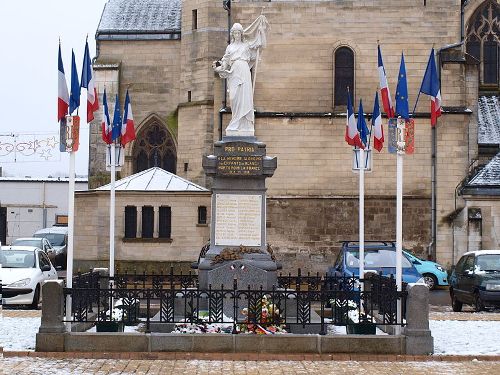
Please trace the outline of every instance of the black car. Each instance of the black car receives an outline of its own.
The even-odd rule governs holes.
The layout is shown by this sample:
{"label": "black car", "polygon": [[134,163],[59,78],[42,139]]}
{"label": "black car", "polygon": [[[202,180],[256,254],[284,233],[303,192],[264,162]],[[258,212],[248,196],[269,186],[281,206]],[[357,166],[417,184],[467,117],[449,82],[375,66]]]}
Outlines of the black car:
{"label": "black car", "polygon": [[500,250],[481,250],[465,253],[459,260],[451,276],[450,283],[450,293],[453,311],[461,311],[463,304],[470,304],[474,306],[476,311],[481,311],[490,306],[500,307]]}

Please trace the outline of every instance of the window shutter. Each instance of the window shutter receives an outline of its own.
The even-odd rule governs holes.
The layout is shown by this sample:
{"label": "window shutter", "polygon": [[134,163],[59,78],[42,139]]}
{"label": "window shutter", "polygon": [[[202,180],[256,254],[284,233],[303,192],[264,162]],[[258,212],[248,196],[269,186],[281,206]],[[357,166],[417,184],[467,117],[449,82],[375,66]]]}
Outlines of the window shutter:
{"label": "window shutter", "polygon": [[142,238],[153,238],[154,226],[154,211],[152,206],[143,206],[142,209]]}
{"label": "window shutter", "polygon": [[198,224],[207,224],[207,207],[205,206],[199,206],[198,209]]}
{"label": "window shutter", "polygon": [[125,238],[136,238],[137,232],[137,208],[134,206],[126,206],[125,209]]}
{"label": "window shutter", "polygon": [[161,206],[159,209],[159,238],[171,238],[171,207],[165,206]]}

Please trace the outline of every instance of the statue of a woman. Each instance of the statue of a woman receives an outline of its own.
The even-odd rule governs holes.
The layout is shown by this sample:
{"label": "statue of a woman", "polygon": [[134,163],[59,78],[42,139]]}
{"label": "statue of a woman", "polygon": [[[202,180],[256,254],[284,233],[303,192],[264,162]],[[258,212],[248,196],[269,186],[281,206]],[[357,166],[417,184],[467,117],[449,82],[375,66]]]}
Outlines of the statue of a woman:
{"label": "statue of a woman", "polygon": [[266,33],[269,26],[266,17],[261,14],[245,31],[240,23],[235,23],[231,29],[231,42],[227,47],[224,55],[220,61],[214,61],[212,66],[221,78],[228,78],[228,89],[232,114],[232,118],[226,129],[226,136],[254,136],[254,119],[253,90],[252,79],[250,70],[254,65],[258,59],[260,49],[265,47],[266,43]]}

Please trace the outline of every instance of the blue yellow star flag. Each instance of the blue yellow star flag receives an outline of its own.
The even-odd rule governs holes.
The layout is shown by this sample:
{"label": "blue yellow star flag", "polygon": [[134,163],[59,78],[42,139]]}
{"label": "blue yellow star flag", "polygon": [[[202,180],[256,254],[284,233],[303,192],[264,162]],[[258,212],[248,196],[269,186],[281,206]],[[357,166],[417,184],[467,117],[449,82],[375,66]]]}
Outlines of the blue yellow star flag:
{"label": "blue yellow star flag", "polygon": [[409,115],[408,92],[407,81],[405,63],[404,56],[402,52],[401,59],[400,68],[398,78],[398,82],[396,90],[396,116],[400,116],[405,119],[409,121]]}

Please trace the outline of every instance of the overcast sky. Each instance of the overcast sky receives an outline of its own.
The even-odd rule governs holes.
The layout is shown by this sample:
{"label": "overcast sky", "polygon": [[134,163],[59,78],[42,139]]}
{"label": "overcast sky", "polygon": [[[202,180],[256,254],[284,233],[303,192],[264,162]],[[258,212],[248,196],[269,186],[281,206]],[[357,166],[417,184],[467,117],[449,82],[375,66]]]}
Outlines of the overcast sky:
{"label": "overcast sky", "polygon": [[[47,140],[58,134],[59,126],[56,120],[57,108],[57,59],[58,41],[61,37],[63,62],[68,86],[70,86],[71,68],[71,48],[75,51],[77,71],[80,79],[86,34],[88,35],[91,58],[95,57],[95,34],[106,0],[1,0],[0,5],[0,47],[2,52],[0,62],[2,81],[0,88],[0,107],[1,113],[0,134],[0,163],[5,175],[34,176],[43,176],[58,174],[67,174],[69,167],[69,159],[66,153],[60,154],[57,147],[54,155],[49,154],[32,156],[10,153],[6,143],[15,138],[6,134],[16,135],[18,143],[26,139]],[[88,166],[88,138],[89,126],[86,122],[86,90],[82,90],[80,113],[81,119],[80,150],[76,155],[76,174],[86,175]],[[97,120],[101,118],[101,109],[96,115]],[[56,161],[42,161],[47,159]]]}

